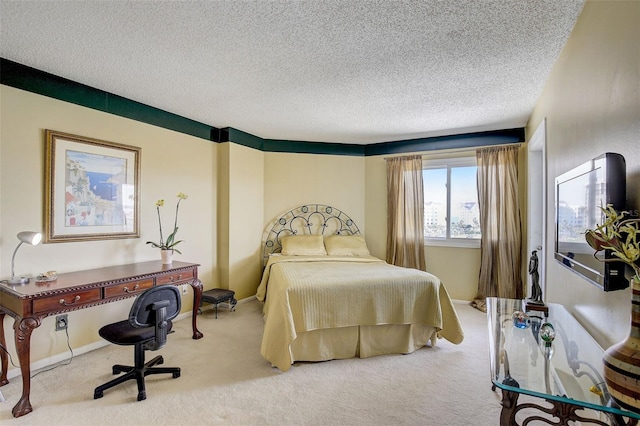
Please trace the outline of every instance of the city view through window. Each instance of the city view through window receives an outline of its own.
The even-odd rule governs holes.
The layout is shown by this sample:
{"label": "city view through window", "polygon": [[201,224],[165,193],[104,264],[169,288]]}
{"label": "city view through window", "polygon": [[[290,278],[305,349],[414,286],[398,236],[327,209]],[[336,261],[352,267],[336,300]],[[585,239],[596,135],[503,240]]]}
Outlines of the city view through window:
{"label": "city view through window", "polygon": [[[454,167],[428,168],[423,170],[424,194],[424,237],[431,239],[445,239],[449,238],[462,239],[481,239],[477,193],[476,176],[477,166],[465,166],[463,167]],[[448,180],[451,188],[449,198],[447,192]]]}

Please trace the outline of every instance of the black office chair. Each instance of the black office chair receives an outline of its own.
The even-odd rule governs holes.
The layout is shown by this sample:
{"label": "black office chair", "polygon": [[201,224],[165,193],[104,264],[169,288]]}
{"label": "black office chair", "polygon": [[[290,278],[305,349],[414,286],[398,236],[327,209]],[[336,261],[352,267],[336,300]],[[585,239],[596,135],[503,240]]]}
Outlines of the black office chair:
{"label": "black office chair", "polygon": [[181,297],[178,288],[172,285],[162,285],[148,289],[136,298],[129,314],[129,319],[104,326],[99,330],[100,336],[112,343],[120,345],[134,345],[135,366],[115,365],[111,368],[114,375],[125,371],[125,374],[96,388],[94,392],[94,399],[102,398],[104,391],[128,380],[136,379],[138,387],[138,401],[146,399],[146,394],[144,377],[150,374],[158,374],[171,373],[174,379],[180,377],[180,367],[153,367],[164,362],[162,356],[157,356],[145,364],[145,350],[155,351],[166,345],[167,335],[172,328],[172,321],[181,311]]}

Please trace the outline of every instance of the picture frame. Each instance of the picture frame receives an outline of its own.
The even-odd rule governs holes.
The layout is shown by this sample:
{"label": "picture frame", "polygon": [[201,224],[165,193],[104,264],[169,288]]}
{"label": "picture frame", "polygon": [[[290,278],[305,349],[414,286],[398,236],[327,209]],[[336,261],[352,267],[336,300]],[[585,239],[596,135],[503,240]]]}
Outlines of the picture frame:
{"label": "picture frame", "polygon": [[46,129],[45,134],[45,185],[46,189],[45,206],[45,243],[135,238],[139,238],[139,214],[140,166],[141,148],[137,147],[70,134]]}

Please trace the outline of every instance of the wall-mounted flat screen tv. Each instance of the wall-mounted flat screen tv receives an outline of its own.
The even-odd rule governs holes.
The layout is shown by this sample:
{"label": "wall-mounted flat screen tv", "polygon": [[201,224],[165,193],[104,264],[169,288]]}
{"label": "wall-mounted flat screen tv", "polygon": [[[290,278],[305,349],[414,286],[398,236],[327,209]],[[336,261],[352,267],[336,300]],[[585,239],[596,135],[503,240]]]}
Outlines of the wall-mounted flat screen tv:
{"label": "wall-mounted flat screen tv", "polygon": [[[621,262],[602,262],[594,257],[594,251],[585,241],[585,230],[594,228],[605,221],[601,208],[610,204],[617,210],[626,210],[626,164],[623,156],[615,153],[605,153],[557,177],[555,181],[555,258],[566,267],[583,276],[606,291],[618,290],[628,287],[629,282],[625,275],[625,264]],[[598,255],[602,259],[609,259],[614,257],[608,249]]]}

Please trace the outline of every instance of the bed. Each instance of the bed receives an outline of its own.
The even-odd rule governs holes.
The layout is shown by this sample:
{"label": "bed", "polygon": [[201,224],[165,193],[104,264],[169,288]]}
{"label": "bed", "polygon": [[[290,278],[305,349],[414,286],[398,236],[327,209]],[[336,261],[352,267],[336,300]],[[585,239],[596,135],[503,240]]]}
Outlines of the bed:
{"label": "bed", "polygon": [[264,330],[260,354],[274,366],[285,372],[297,361],[321,361],[358,357],[362,358],[391,353],[409,354],[426,345],[434,346],[438,338],[444,338],[455,344],[462,342],[464,334],[455,309],[445,288],[438,278],[427,272],[394,266],[370,255],[364,237],[350,217],[335,207],[319,204],[301,206],[286,212],[269,225],[263,235],[263,261],[265,268],[256,296],[263,304]]}

